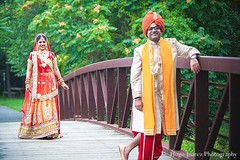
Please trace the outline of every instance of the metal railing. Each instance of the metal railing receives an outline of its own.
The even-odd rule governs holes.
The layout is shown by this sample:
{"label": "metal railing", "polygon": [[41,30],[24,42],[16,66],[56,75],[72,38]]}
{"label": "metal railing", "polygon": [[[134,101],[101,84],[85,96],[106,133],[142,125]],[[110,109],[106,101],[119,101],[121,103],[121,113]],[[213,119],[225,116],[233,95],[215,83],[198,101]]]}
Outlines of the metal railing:
{"label": "metal railing", "polygon": [[[163,143],[164,151],[179,159],[209,159],[210,157],[234,159],[239,159],[240,149],[240,138],[237,136],[240,135],[239,127],[240,121],[240,58],[224,57],[217,57],[201,56],[199,60],[201,67],[201,72],[187,79],[182,77],[184,72],[189,72],[189,59],[182,58],[178,57],[177,62],[176,80],[180,119],[180,129],[176,136],[169,136],[169,144]],[[64,77],[65,82],[70,86],[69,91],[64,91],[60,86],[59,91],[60,115],[62,119],[86,120],[96,123],[103,124],[131,135],[129,127],[131,116],[132,98],[130,82],[130,69],[132,62],[132,58],[124,58],[100,62],[80,68]],[[184,139],[193,142],[194,153],[187,153],[182,150],[182,144]],[[209,80],[210,75],[215,75],[212,73],[219,74],[223,78],[223,83],[218,84]],[[222,138],[227,144],[228,149],[216,149],[215,146],[218,138]],[[213,98],[209,95],[214,95],[214,87],[217,88],[217,92],[221,92],[219,98]],[[220,132],[224,122],[226,124],[224,128],[229,134],[225,135]],[[189,85],[189,90],[184,94],[182,85]],[[192,133],[192,136],[185,136]]]}

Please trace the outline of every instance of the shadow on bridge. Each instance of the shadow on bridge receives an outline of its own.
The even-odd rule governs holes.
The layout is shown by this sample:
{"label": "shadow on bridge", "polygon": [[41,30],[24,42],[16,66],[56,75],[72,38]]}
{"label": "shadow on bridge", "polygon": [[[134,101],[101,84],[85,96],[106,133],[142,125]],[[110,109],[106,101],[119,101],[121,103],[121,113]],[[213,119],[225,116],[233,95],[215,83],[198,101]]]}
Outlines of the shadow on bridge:
{"label": "shadow on bridge", "polygon": [[[176,81],[180,121],[180,129],[176,136],[168,136],[169,143],[164,145],[164,151],[179,159],[208,159],[214,156],[217,159],[221,158],[226,159],[239,159],[240,149],[240,140],[238,137],[240,133],[239,127],[240,121],[239,117],[240,113],[240,58],[202,56],[199,59],[201,67],[201,73],[194,75],[187,78],[182,76],[184,72],[189,72],[189,59],[177,58],[177,77]],[[64,79],[71,89],[67,92],[60,88],[59,91],[59,98],[61,109],[61,119],[73,118],[77,120],[89,120],[96,123],[100,123],[117,130],[132,135],[129,129],[129,125],[131,117],[131,111],[132,99],[129,73],[132,61],[132,57],[101,62],[84,67],[77,70],[64,77]],[[184,140],[191,142],[193,151],[192,153],[186,153],[181,146]],[[221,77],[222,82],[217,84],[215,80],[209,78],[214,76]],[[218,139],[226,144],[223,148],[219,148],[216,144]],[[212,98],[209,93],[214,94],[214,91],[222,96]],[[183,91],[181,86],[188,86],[188,91]],[[223,133],[220,131],[223,127],[227,131]]]}

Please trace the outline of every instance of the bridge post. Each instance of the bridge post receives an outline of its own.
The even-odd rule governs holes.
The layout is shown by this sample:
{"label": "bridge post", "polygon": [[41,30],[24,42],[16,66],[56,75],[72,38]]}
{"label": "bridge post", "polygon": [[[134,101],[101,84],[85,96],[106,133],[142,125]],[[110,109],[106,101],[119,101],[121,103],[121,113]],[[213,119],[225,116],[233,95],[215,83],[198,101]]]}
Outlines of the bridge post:
{"label": "bridge post", "polygon": [[[107,94],[107,111],[106,109],[107,115],[107,123],[110,124],[114,124],[115,117],[115,115],[113,119],[112,114],[113,110],[114,106],[113,108],[114,100],[113,102],[114,98],[115,87],[114,78],[114,69],[107,69],[106,74],[106,78]],[[115,109],[114,112],[115,114]]]}
{"label": "bridge post", "polygon": [[97,74],[97,106],[96,104],[97,108],[97,116],[98,114],[97,120],[100,121],[104,121],[105,106],[103,94],[103,89],[101,79],[101,74],[103,74],[103,71],[99,70],[96,74]]}
{"label": "bridge post", "polygon": [[230,115],[229,120],[229,152],[230,160],[235,159],[240,159],[240,137],[239,139],[240,132],[239,128],[240,122],[240,83],[240,75],[234,74],[230,74],[230,80],[229,105],[229,111]]}
{"label": "bridge post", "polygon": [[126,68],[118,68],[118,97],[118,125],[119,127],[123,127],[123,118],[125,102],[127,95],[127,72]]}
{"label": "bridge post", "polygon": [[200,73],[196,74],[195,85],[195,130],[195,159],[202,159],[202,158],[204,155],[204,150],[205,144],[207,140],[208,134],[208,72],[206,71],[201,71]]}

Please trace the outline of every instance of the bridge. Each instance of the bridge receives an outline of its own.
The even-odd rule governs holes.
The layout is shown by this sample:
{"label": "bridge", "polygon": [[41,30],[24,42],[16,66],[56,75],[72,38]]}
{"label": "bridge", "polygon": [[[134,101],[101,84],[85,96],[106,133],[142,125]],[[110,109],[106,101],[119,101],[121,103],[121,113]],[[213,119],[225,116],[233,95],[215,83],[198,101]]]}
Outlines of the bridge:
{"label": "bridge", "polygon": [[[130,69],[133,58],[124,58],[100,62],[87,66],[81,68],[65,76],[64,79],[70,88],[68,92],[59,87],[59,98],[61,123],[61,127],[63,138],[51,141],[43,140],[21,140],[17,138],[19,122],[0,122],[0,159],[8,160],[29,159],[44,159],[48,160],[53,159],[80,159],[87,160],[89,159],[116,160],[120,159],[117,147],[119,143],[128,144],[131,140],[131,135],[130,125],[132,101],[130,78]],[[183,73],[187,72],[191,73],[189,67],[189,59],[177,58],[177,93],[179,105],[180,129],[176,136],[164,137],[163,144],[163,156],[159,159],[166,159],[170,160],[175,159],[240,159],[240,138],[238,138],[239,132],[240,117],[240,58],[222,57],[213,57],[203,56],[199,58],[201,66],[201,73],[185,77]],[[137,159],[137,147],[131,152],[129,160]],[[222,82],[216,83],[217,77],[221,77]],[[188,142],[187,149],[185,147],[184,142]],[[183,86],[187,86],[188,89],[184,90]]]}
{"label": "bridge", "polygon": [[[201,67],[201,73],[187,77],[182,77],[183,73],[190,72],[189,63],[189,59],[186,59],[178,57],[177,62],[177,77],[176,81],[180,121],[180,129],[176,136],[165,137],[164,146],[164,152],[177,159],[240,159],[240,138],[237,138],[240,134],[239,126],[240,120],[240,58],[226,57],[219,57],[201,56],[199,60]],[[130,80],[130,69],[133,58],[125,58],[121,59],[108,60],[83,67],[71,73],[63,78],[70,88],[67,92],[60,88],[59,93],[59,100],[61,108],[60,114],[62,119],[73,119],[79,121],[85,121],[103,125],[117,131],[131,136],[130,125],[132,100]],[[188,152],[182,147],[185,141],[192,143],[192,152]],[[222,81],[217,84],[216,79],[221,76]],[[183,86],[188,86],[189,90],[183,90]],[[219,143],[225,147],[219,147]]]}
{"label": "bridge", "polygon": [[[95,124],[90,122],[84,121],[74,121],[73,119],[63,120],[61,122],[61,138],[53,140],[33,139],[35,140],[27,139],[18,139],[17,135],[20,124],[21,117],[21,113],[10,109],[4,106],[0,106],[0,159],[3,160],[71,160],[120,160],[120,155],[118,149],[118,144],[127,144],[132,138],[128,135],[111,129],[103,125]],[[136,160],[137,154],[137,147],[131,153],[128,160]],[[164,152],[160,159],[161,160],[174,160],[170,156],[165,153]]]}

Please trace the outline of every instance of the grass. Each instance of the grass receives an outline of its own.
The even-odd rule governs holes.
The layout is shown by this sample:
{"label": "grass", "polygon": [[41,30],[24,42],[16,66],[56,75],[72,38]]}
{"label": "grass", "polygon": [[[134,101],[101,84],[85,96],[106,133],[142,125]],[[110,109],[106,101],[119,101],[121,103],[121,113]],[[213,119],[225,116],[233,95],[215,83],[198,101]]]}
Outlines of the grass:
{"label": "grass", "polygon": [[21,109],[23,102],[24,98],[14,98],[0,97],[0,106],[5,106],[17,111],[21,111]]}

